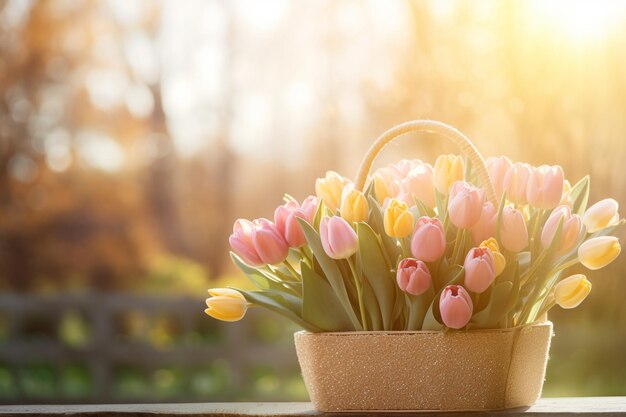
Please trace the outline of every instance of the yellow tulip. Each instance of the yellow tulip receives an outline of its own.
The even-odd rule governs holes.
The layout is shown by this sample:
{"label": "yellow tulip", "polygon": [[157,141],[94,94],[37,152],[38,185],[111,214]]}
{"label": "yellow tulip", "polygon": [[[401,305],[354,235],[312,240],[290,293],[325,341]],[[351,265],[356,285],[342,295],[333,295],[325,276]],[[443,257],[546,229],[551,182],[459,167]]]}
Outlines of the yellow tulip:
{"label": "yellow tulip", "polygon": [[389,170],[385,168],[381,168],[375,173],[373,178],[374,184],[374,190],[377,200],[382,206],[387,198],[392,198],[396,197],[399,191],[399,187],[393,174]]}
{"label": "yellow tulip", "polygon": [[612,236],[603,236],[586,240],[578,249],[578,259],[584,266],[592,270],[596,270],[602,268],[612,262],[621,252],[621,246],[618,239]]}
{"label": "yellow tulip", "polygon": [[413,229],[413,215],[408,210],[408,205],[405,203],[396,199],[391,199],[389,205],[386,209],[384,215],[384,226],[386,234],[392,237],[402,238],[410,235]]}
{"label": "yellow tulip", "polygon": [[619,223],[619,217],[618,210],[619,206],[617,201],[611,198],[607,198],[596,203],[588,209],[587,209],[582,218],[583,223],[586,227],[588,233],[593,233],[608,227]]}
{"label": "yellow tulip", "polygon": [[208,290],[211,297],[206,299],[206,304],[208,308],[204,310],[206,314],[221,321],[227,321],[231,322],[241,320],[244,316],[247,310],[249,304],[241,293],[235,290],[226,288],[216,288]]}
{"label": "yellow tulip", "polygon": [[344,188],[350,181],[334,171],[327,171],[325,178],[317,178],[315,185],[316,195],[323,200],[325,204],[330,210],[335,211],[340,207],[342,192]]}
{"label": "yellow tulip", "polygon": [[493,255],[494,259],[495,272],[495,276],[498,276],[504,269],[506,265],[506,261],[504,257],[499,250],[499,246],[495,238],[492,237],[482,242],[479,246],[490,249]]}
{"label": "yellow tulip", "polygon": [[365,197],[362,192],[354,189],[350,190],[345,189],[340,208],[341,217],[345,219],[349,223],[366,221],[368,218],[369,206]]}
{"label": "yellow tulip", "polygon": [[436,189],[442,194],[447,195],[452,184],[456,181],[464,179],[464,163],[462,157],[455,155],[440,155],[435,162],[434,171],[434,181]]}
{"label": "yellow tulip", "polygon": [[576,308],[587,296],[590,293],[592,285],[583,274],[577,274],[564,279],[555,285],[554,297],[558,305],[566,309]]}

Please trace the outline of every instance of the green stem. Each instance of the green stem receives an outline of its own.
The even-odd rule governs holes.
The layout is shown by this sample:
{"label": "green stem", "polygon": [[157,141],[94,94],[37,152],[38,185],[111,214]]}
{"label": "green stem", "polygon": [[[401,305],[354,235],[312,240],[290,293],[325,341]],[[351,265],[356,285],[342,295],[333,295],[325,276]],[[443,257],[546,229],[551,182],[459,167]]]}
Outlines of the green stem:
{"label": "green stem", "polygon": [[564,270],[579,263],[578,257],[575,258],[565,263],[564,263],[551,271],[548,275],[552,275],[553,274]]}
{"label": "green stem", "polygon": [[283,263],[296,280],[301,280],[301,276],[286,259]]}
{"label": "green stem", "polygon": [[454,248],[453,249],[452,260],[453,264],[459,264],[459,259],[458,259],[461,254],[465,241],[465,229],[457,228],[457,232],[455,240]]}
{"label": "green stem", "polygon": [[352,274],[354,278],[355,285],[357,293],[359,308],[363,330],[367,331],[368,327],[365,312],[365,308],[363,302],[362,287],[362,283],[358,274],[355,267],[354,262],[352,258],[348,258],[347,260]]}

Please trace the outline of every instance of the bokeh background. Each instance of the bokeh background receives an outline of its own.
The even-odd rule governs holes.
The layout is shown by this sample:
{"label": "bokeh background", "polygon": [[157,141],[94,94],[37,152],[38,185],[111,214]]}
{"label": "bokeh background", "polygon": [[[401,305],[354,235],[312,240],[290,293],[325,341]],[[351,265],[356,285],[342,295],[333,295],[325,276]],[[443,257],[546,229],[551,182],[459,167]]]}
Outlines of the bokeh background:
{"label": "bokeh background", "polygon": [[[314,192],[314,180],[330,168],[352,177],[364,152],[377,135],[398,122],[427,117],[451,123],[469,136],[485,156],[505,154],[514,160],[562,165],[571,183],[590,173],[592,202],[611,195],[626,208],[626,1],[405,1],[273,1],[0,0],[0,403],[44,402],[306,400],[290,336],[295,328],[278,317],[254,309],[240,324],[218,323],[203,315],[206,288],[244,280],[228,261],[228,236],[235,218],[270,217],[285,191],[300,199]],[[589,274],[594,290],[582,306],[572,311],[554,310],[555,333],[544,396],[626,395],[626,260],[624,256],[606,269]],[[432,163],[439,153],[456,151],[445,142],[425,135],[406,137],[387,150],[378,165],[409,156]]]}

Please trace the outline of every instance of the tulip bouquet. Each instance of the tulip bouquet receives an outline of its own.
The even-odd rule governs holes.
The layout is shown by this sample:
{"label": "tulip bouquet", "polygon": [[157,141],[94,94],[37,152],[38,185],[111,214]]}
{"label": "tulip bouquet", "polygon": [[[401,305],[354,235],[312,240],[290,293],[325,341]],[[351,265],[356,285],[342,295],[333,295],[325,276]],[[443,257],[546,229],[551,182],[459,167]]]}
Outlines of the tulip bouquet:
{"label": "tulip bouquet", "polygon": [[[552,307],[575,308],[591,291],[591,284],[584,275],[567,275],[568,268],[580,263],[591,271],[604,267],[617,257],[621,249],[618,239],[612,235],[625,221],[618,216],[618,203],[612,199],[601,200],[587,209],[590,182],[587,176],[571,187],[560,166],[533,166],[520,162],[513,163],[504,156],[484,160],[461,133],[441,123],[410,122],[385,132],[369,150],[354,183],[332,170],[315,182],[315,194],[299,202],[288,195],[274,213],[273,222],[267,219],[236,220],[230,240],[232,260],[259,289],[252,292],[231,288],[209,289],[206,314],[224,321],[241,320],[249,306],[260,306],[281,314],[311,332],[342,331],[484,329],[517,327],[542,319]],[[453,140],[466,155],[440,155],[433,166],[419,160],[402,160],[369,173],[373,160],[384,145],[396,137],[413,130],[437,132]]]}

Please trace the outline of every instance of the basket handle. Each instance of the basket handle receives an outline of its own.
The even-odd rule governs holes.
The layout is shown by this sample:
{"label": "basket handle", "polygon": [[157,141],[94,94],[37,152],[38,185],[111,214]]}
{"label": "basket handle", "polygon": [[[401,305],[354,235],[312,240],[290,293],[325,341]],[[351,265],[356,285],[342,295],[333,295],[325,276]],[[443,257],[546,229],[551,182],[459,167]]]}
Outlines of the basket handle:
{"label": "basket handle", "polygon": [[437,133],[450,139],[470,160],[477,170],[478,178],[486,190],[487,199],[497,206],[494,188],[488,173],[484,160],[472,142],[462,133],[453,127],[441,122],[430,120],[415,120],[402,123],[395,126],[388,130],[378,137],[368,150],[361,163],[355,181],[355,188],[364,191],[366,180],[375,159],[385,146],[396,138],[405,134],[412,132],[422,132]]}

